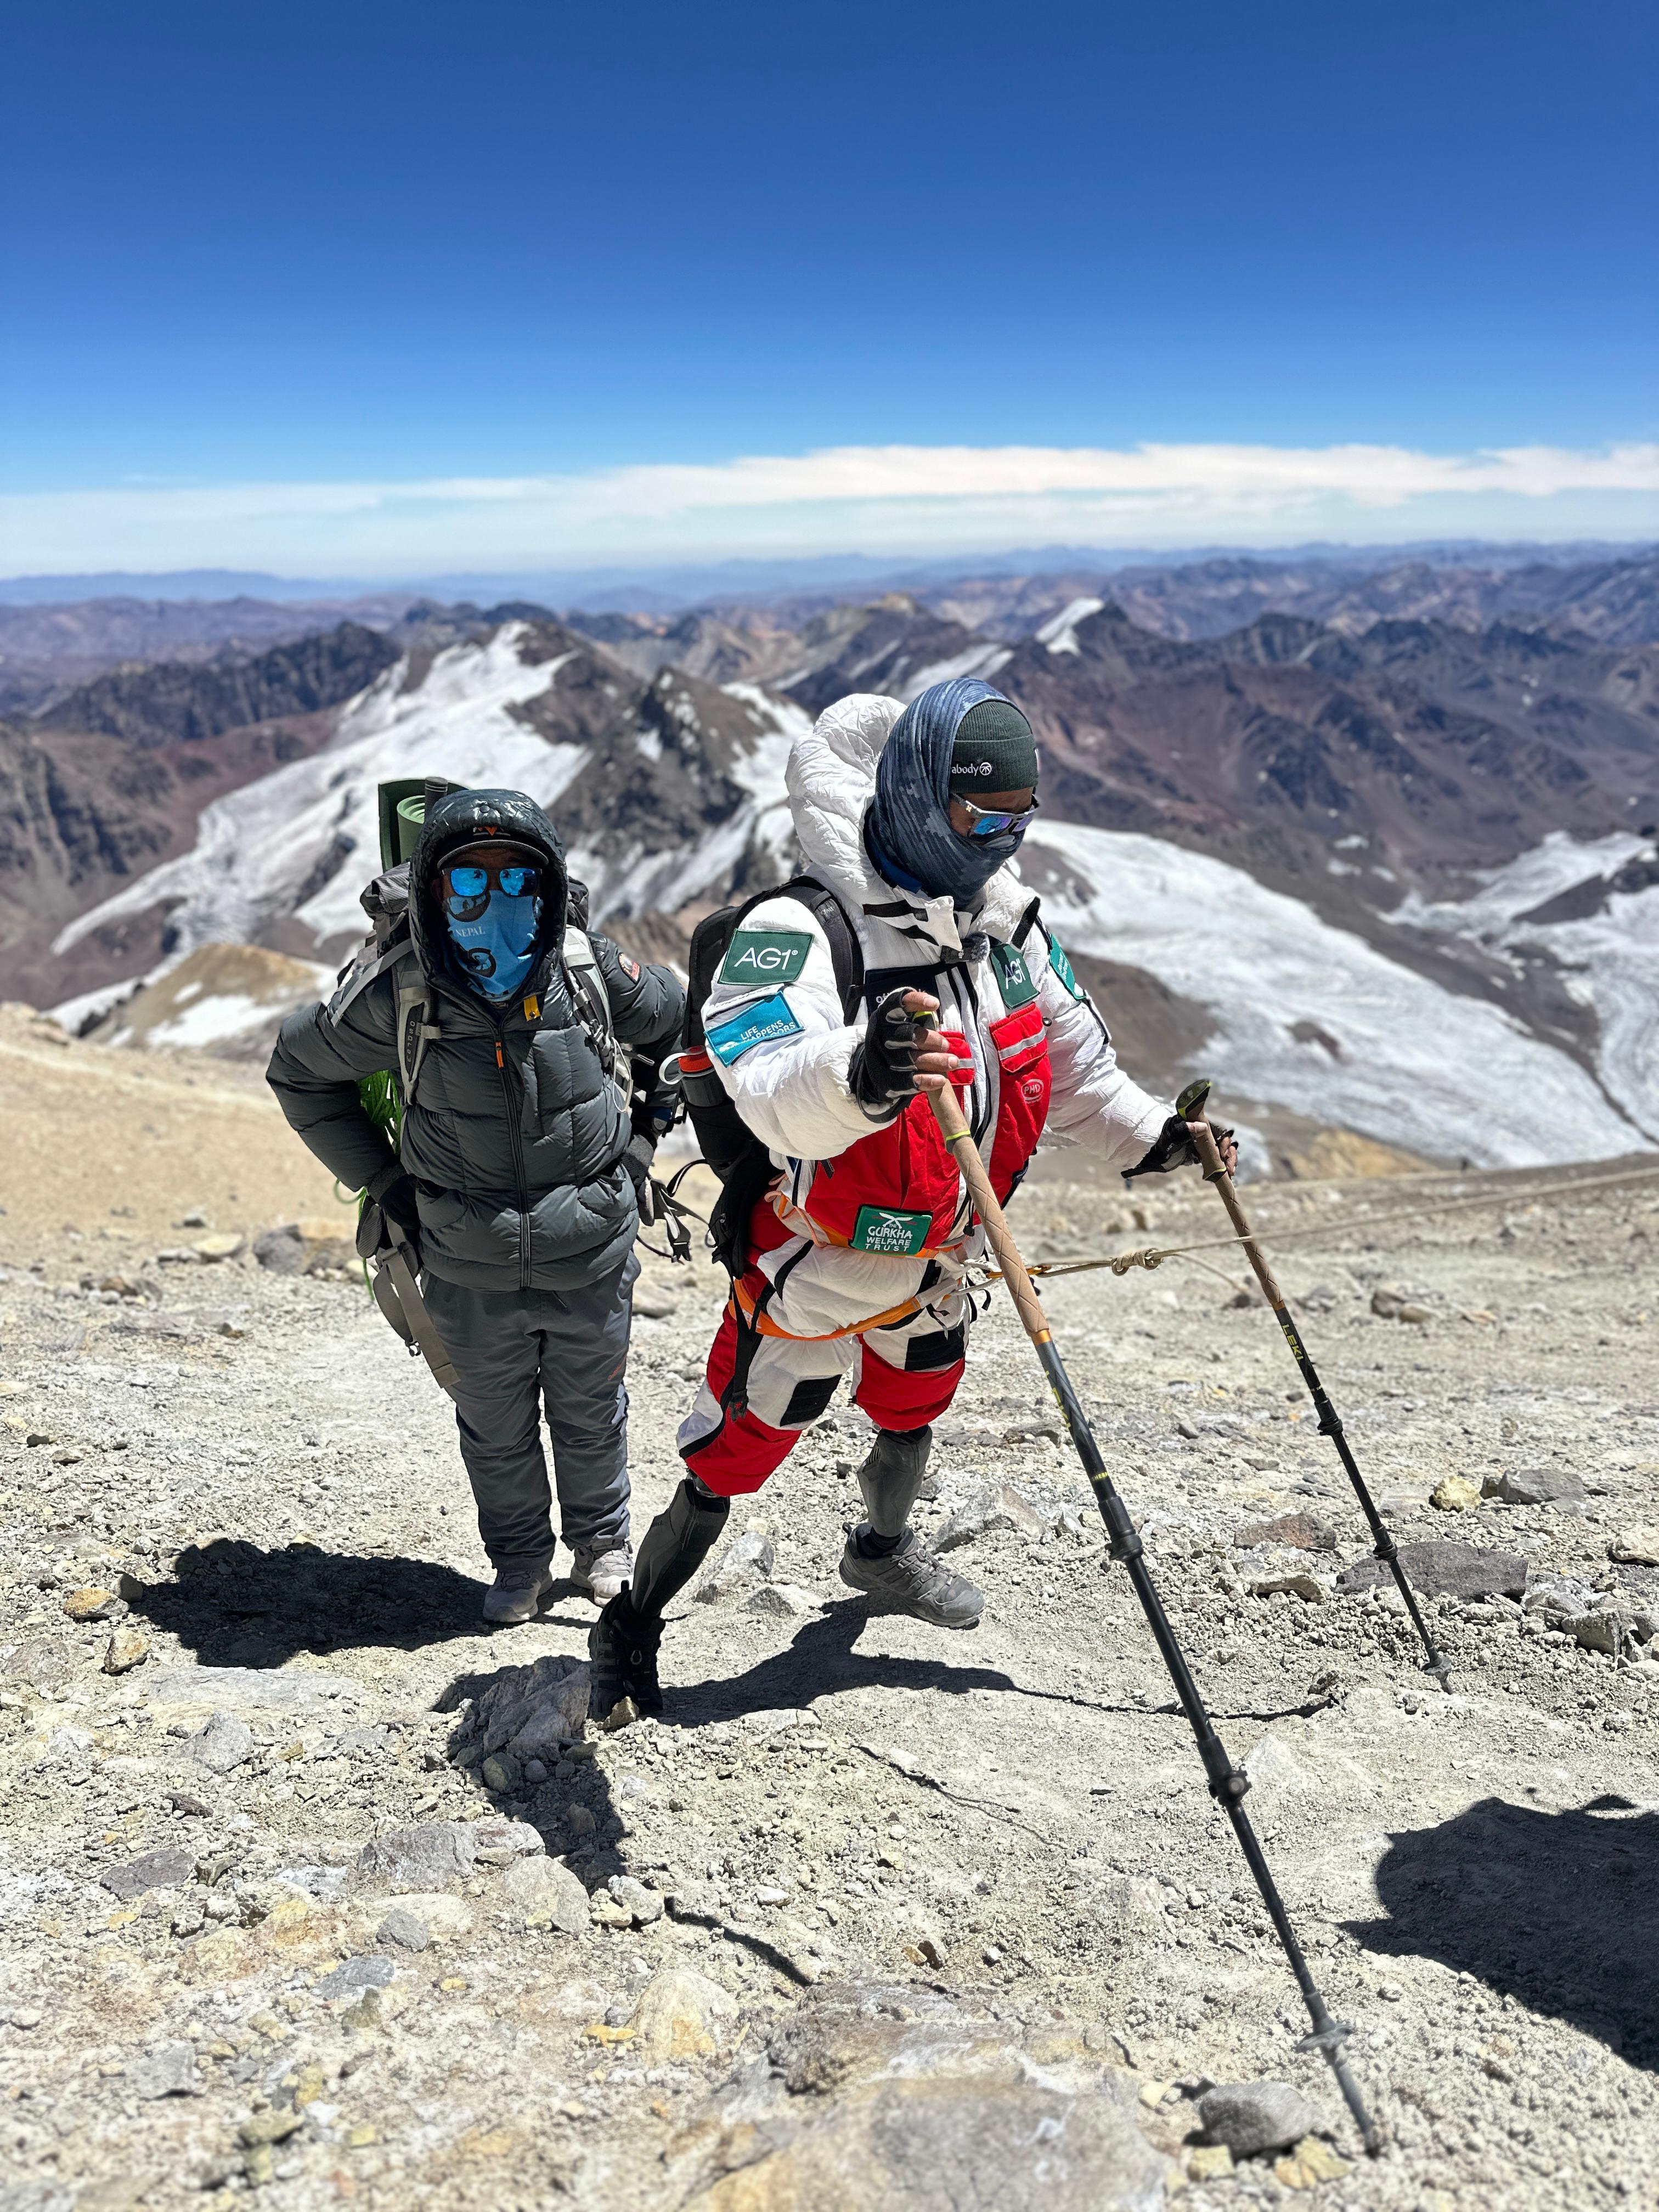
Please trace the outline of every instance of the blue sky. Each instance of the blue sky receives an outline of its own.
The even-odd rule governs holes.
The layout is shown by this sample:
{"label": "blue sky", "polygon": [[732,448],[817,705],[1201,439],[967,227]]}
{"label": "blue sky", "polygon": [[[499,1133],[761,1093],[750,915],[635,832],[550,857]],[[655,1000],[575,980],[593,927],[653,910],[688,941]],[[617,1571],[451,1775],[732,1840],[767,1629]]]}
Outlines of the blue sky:
{"label": "blue sky", "polygon": [[1650,4],[1146,6],[538,6],[36,3],[9,22],[3,153],[8,340],[0,352],[0,571],[233,563],[359,574],[509,562],[1043,542],[1255,542],[1330,536],[1659,534],[1659,290],[1652,280],[1657,17]]}

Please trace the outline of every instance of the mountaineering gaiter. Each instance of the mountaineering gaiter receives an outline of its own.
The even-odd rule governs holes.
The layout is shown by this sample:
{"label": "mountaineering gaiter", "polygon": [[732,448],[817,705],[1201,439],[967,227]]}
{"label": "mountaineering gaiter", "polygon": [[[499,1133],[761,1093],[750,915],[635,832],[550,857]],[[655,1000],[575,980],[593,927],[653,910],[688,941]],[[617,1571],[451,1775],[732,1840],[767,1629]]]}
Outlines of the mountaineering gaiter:
{"label": "mountaineering gaiter", "polygon": [[526,983],[535,963],[543,908],[541,898],[531,896],[509,896],[497,887],[491,887],[482,912],[462,919],[445,910],[444,918],[462,973],[480,994],[492,1001],[512,998]]}
{"label": "mountaineering gaiter", "polygon": [[896,722],[878,761],[875,793],[866,817],[866,842],[918,882],[927,897],[950,896],[958,906],[970,906],[992,875],[1018,852],[1024,826],[981,839],[957,836],[950,822],[953,750],[958,728],[975,705],[995,700],[1018,714],[1004,696],[979,678],[961,678],[930,687],[912,702]]}

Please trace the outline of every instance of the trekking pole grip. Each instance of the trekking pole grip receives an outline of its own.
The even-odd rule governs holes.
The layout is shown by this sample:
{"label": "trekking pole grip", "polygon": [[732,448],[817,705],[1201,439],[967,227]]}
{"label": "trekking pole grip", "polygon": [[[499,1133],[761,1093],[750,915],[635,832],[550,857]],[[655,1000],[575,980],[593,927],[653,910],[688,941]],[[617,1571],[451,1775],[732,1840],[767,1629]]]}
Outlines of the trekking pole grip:
{"label": "trekking pole grip", "polygon": [[1187,1124],[1206,1179],[1212,1182],[1219,1194],[1254,1273],[1270,1306],[1277,1315],[1284,1307],[1284,1297],[1258,1243],[1237,1192],[1233,1179],[1223,1161],[1213,1131],[1204,1112],[1212,1085],[1208,1079],[1201,1079],[1184,1088],[1176,1099],[1177,1111]]}

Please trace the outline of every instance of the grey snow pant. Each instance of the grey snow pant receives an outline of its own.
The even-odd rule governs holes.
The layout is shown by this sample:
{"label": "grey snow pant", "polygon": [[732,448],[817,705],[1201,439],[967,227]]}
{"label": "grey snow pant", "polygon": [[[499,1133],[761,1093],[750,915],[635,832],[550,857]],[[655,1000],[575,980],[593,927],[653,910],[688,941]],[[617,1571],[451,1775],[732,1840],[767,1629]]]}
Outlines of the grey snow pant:
{"label": "grey snow pant", "polygon": [[461,1453],[473,1490],[483,1547],[497,1571],[542,1565],[554,1554],[549,1481],[539,1429],[543,1400],[551,1444],[562,1535],[568,1546],[601,1549],[626,1541],[629,1532],[626,1366],[637,1259],[631,1252],[623,1267],[592,1283],[568,1291],[480,1291],[425,1276],[424,1301],[457,1372],[457,1419]]}

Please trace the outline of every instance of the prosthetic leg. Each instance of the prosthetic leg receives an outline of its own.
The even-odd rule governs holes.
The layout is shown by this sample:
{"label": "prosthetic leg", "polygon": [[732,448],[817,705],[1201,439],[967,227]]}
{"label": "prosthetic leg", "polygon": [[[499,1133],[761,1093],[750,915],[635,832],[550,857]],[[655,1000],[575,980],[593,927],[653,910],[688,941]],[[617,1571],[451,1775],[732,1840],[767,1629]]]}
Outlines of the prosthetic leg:
{"label": "prosthetic leg", "polygon": [[605,1606],[590,1632],[589,1717],[607,1731],[626,1725],[643,1714],[658,1714],[663,1706],[657,1666],[663,1614],[669,1602],[687,1585],[719,1539],[730,1512],[729,1500],[707,1491],[693,1474],[684,1477],[667,1509],[653,1521],[638,1549],[632,1582]]}
{"label": "prosthetic leg", "polygon": [[976,1626],[983,1610],[983,1593],[945,1567],[920,1545],[908,1522],[924,1479],[932,1439],[931,1427],[905,1431],[881,1430],[857,1477],[867,1517],[850,1531],[839,1571],[844,1584],[938,1627],[969,1628]]}

